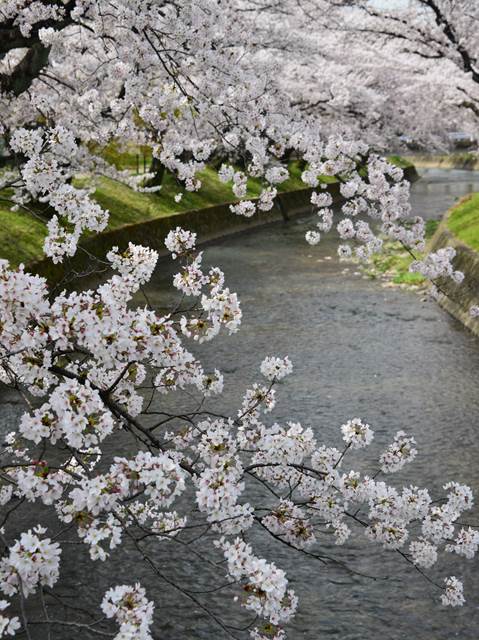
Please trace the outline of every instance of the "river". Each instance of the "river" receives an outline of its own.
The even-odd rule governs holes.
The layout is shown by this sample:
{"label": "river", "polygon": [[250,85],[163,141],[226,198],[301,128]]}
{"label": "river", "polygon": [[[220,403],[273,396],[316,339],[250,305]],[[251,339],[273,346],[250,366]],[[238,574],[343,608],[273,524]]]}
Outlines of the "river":
{"label": "river", "polygon": [[[239,333],[197,348],[205,364],[220,368],[226,376],[222,409],[235,414],[243,391],[255,378],[261,361],[265,355],[290,355],[295,371],[280,387],[273,419],[298,421],[313,428],[320,442],[340,447],[340,425],[350,417],[361,416],[375,429],[375,444],[358,459],[360,470],[374,469],[374,458],[401,428],[415,436],[420,452],[415,462],[390,481],[428,486],[435,495],[445,482],[452,479],[471,485],[479,497],[478,379],[479,367],[479,341],[433,302],[414,292],[384,287],[336,259],[336,238],[328,237],[315,248],[304,243],[304,234],[312,222],[303,218],[286,224],[276,224],[207,245],[204,262],[224,268],[227,285],[240,296],[244,317]],[[376,580],[324,565],[258,536],[256,542],[269,558],[286,571],[300,599],[299,612],[289,627],[288,636],[291,640],[453,640],[477,640],[479,633],[479,575],[476,562],[443,556],[432,575],[439,580],[451,573],[463,578],[468,605],[461,609],[443,609],[438,602],[438,592],[396,554],[380,551],[357,532],[343,548],[324,542],[320,551],[347,562],[354,570],[376,576]],[[157,579],[148,593],[157,600],[158,623],[154,637],[163,640],[221,640],[227,637],[206,614],[178,592]],[[479,174],[463,171],[427,170],[412,188],[413,212],[428,218],[437,217],[459,197],[473,190],[479,191]],[[199,566],[177,544],[167,543],[155,555],[168,577],[188,587],[208,586],[208,580],[198,577]],[[116,584],[143,576],[145,567],[129,567],[114,560],[115,576],[108,575],[108,563],[96,565],[97,577],[94,581],[81,560],[70,570],[76,589]],[[250,620],[231,599],[212,593],[201,600],[237,626]],[[169,291],[172,269],[163,262],[147,291],[150,301],[164,306],[171,298]],[[464,515],[468,522],[479,523],[479,510]],[[4,421],[16,412],[16,408],[5,404]]]}
{"label": "river", "polygon": [[[225,409],[233,412],[264,355],[290,355],[295,371],[279,389],[275,417],[279,422],[291,419],[313,428],[319,439],[332,446],[340,444],[339,426],[348,418],[361,415],[375,430],[380,451],[400,428],[416,436],[420,455],[396,480],[438,490],[450,478],[472,485],[479,497],[479,377],[479,341],[433,302],[414,292],[388,288],[363,277],[336,258],[337,238],[328,237],[312,248],[302,240],[311,223],[309,219],[271,226],[206,247],[204,261],[224,268],[227,285],[240,296],[244,317],[240,332],[203,348],[203,359],[225,372]],[[469,605],[461,610],[443,609],[437,604],[437,592],[394,554],[383,552],[357,538],[343,548],[325,547],[334,557],[346,559],[358,570],[390,578],[376,581],[346,574],[269,543],[264,550],[287,572],[300,598],[299,612],[290,627],[289,638],[355,640],[477,640],[479,632],[479,575],[476,561],[462,561],[456,557],[440,562],[436,575],[463,574]],[[412,204],[414,212],[426,218],[437,218],[462,195],[479,189],[479,173],[455,170],[424,170],[421,180],[412,185]],[[168,639],[222,637],[198,611],[192,618],[188,603],[174,602],[163,609],[164,620],[182,620],[169,629]],[[155,302],[163,299],[172,273],[165,270],[147,293]],[[479,509],[466,519],[479,524]],[[228,602],[221,607],[226,613],[230,608]]]}

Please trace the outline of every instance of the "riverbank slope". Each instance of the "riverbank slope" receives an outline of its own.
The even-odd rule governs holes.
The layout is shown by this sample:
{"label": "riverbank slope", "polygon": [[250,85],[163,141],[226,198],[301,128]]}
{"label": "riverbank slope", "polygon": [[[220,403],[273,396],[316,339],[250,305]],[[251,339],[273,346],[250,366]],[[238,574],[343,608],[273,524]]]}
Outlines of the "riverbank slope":
{"label": "riverbank slope", "polygon": [[475,335],[479,336],[479,318],[470,316],[470,307],[479,305],[479,193],[473,193],[461,199],[459,203],[450,209],[445,215],[431,241],[430,250],[434,251],[447,246],[453,246],[457,252],[454,261],[454,267],[465,274],[464,282],[460,286],[449,282],[442,287],[447,295],[440,295],[438,301],[440,305],[472,331]]}

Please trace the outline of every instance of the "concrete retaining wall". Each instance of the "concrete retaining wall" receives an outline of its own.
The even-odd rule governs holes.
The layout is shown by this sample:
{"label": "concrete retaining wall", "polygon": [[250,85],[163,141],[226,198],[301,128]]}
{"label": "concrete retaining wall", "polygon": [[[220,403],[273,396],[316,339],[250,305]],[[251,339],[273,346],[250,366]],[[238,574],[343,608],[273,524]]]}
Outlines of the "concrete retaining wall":
{"label": "concrete retaining wall", "polygon": [[449,280],[440,287],[448,294],[440,297],[438,301],[441,306],[479,337],[479,318],[472,318],[469,313],[471,305],[479,305],[479,254],[456,238],[447,228],[447,219],[452,209],[444,218],[432,239],[429,249],[434,251],[447,246],[453,246],[456,250],[456,256],[453,262],[455,268],[465,274],[464,282],[460,285],[456,285]]}
{"label": "concrete retaining wall", "polygon": [[443,155],[421,154],[408,156],[405,158],[419,168],[457,169],[474,170],[479,170],[479,158],[476,154],[462,153],[456,153],[458,154]]}
{"label": "concrete retaining wall", "polygon": [[[164,239],[170,231],[178,226],[198,233],[199,244],[232,234],[246,231],[253,228],[280,221],[284,218],[281,210],[291,217],[306,214],[311,207],[310,200],[312,189],[308,188],[278,194],[277,198],[281,203],[276,203],[271,211],[256,213],[251,219],[236,215],[231,212],[227,203],[202,209],[183,212],[135,224],[128,225],[96,235],[82,242],[81,246],[85,251],[79,250],[72,259],[56,265],[47,259],[26,265],[29,271],[45,277],[53,284],[60,282],[68,274],[85,272],[91,265],[92,257],[103,259],[108,251],[115,245],[121,250],[125,250],[129,242],[146,245],[157,250],[161,256],[168,253],[164,245]],[[328,190],[336,202],[340,200],[339,184],[328,185]]]}

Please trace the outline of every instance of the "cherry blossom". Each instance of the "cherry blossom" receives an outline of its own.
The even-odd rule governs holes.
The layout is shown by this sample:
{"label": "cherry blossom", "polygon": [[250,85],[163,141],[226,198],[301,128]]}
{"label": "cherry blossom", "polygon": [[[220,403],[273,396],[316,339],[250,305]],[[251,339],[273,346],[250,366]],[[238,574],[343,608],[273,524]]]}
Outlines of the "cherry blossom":
{"label": "cherry blossom", "polygon": [[108,618],[114,618],[120,624],[120,631],[115,637],[119,640],[126,638],[133,640],[151,640],[152,637],[148,631],[152,623],[154,605],[145,598],[145,591],[138,583],[134,587],[125,585],[115,587],[109,590],[105,595],[101,605],[102,610]]}
{"label": "cherry blossom", "polygon": [[442,604],[446,606],[450,606],[454,607],[458,606],[462,606],[464,602],[463,591],[463,585],[456,577],[452,576],[450,578],[446,578],[444,581],[446,585],[444,594],[441,597]]}
{"label": "cherry blossom", "polygon": [[363,423],[360,418],[355,418],[345,423],[341,428],[343,435],[343,440],[354,449],[362,448],[370,444],[374,436],[374,435],[368,424]]}

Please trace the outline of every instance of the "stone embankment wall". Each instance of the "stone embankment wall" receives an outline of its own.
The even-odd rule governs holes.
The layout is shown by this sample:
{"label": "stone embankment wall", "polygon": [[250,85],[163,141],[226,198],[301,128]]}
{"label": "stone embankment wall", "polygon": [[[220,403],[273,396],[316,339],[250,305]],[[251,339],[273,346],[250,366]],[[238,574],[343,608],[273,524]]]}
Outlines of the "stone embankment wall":
{"label": "stone embankment wall", "polygon": [[434,251],[447,246],[453,246],[456,250],[456,256],[453,262],[455,268],[465,274],[464,282],[459,286],[449,282],[441,286],[447,295],[441,295],[438,301],[441,306],[479,337],[479,318],[472,318],[469,312],[471,305],[479,305],[479,254],[456,238],[447,228],[447,219],[453,209],[451,209],[444,218],[432,239],[429,249]]}
{"label": "stone embankment wall", "polygon": [[[45,277],[53,284],[61,282],[67,273],[82,273],[91,269],[92,257],[104,260],[107,252],[115,245],[121,250],[126,249],[129,242],[146,245],[158,251],[160,255],[168,255],[163,241],[169,232],[179,226],[197,233],[199,244],[232,234],[247,231],[254,228],[282,220],[286,214],[288,218],[306,214],[311,208],[310,200],[312,189],[308,188],[278,194],[273,210],[266,212],[259,212],[250,218],[234,215],[229,208],[230,203],[212,206],[199,210],[192,210],[158,218],[135,224],[128,225],[98,234],[82,242],[81,246],[83,250],[79,250],[73,258],[55,266],[49,259],[27,265],[29,271]],[[332,184],[327,187],[336,202],[340,200],[339,184]]]}
{"label": "stone embankment wall", "polygon": [[407,156],[405,159],[411,162],[418,168],[430,168],[453,169],[479,170],[479,157],[476,153],[464,152],[445,155],[421,154]]}

